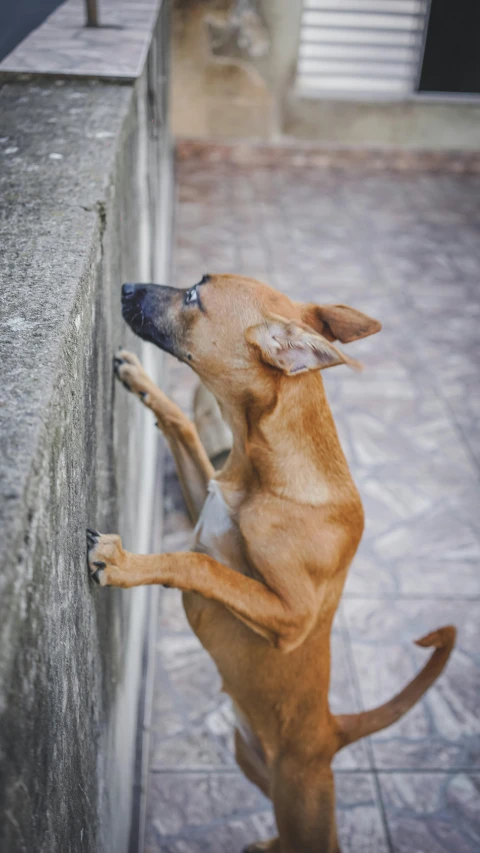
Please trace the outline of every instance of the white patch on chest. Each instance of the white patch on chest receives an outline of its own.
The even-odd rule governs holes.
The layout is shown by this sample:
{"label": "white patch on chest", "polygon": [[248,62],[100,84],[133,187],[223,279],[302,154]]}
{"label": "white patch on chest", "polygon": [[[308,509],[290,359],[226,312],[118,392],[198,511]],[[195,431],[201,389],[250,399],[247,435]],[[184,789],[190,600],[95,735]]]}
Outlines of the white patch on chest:
{"label": "white patch on chest", "polygon": [[248,572],[244,556],[243,541],[241,533],[237,524],[232,518],[231,511],[224,498],[219,483],[215,480],[210,480],[208,487],[208,494],[195,529],[195,541],[194,550],[208,555],[235,570],[247,574]]}

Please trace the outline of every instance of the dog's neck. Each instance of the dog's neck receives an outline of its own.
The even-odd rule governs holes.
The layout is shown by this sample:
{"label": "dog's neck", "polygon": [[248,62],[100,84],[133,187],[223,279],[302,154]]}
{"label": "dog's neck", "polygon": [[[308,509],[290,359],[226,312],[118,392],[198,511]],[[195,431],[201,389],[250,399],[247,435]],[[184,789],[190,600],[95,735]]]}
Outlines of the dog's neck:
{"label": "dog's neck", "polygon": [[336,498],[340,492],[353,486],[347,463],[341,447],[320,374],[313,371],[296,377],[278,375],[261,400],[253,397],[245,405],[221,404],[222,412],[233,433],[233,448],[221,478],[227,482],[236,482],[246,474],[260,482],[261,487],[280,496],[309,504],[324,504]]}

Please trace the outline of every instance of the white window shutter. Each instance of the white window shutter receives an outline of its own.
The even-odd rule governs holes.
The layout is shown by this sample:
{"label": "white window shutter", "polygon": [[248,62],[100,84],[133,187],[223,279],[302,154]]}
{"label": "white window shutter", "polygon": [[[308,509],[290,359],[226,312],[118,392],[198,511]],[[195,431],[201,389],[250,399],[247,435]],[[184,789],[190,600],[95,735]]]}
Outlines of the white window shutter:
{"label": "white window shutter", "polygon": [[304,0],[301,24],[299,53],[297,69],[297,88],[305,93],[346,97],[350,95],[356,97],[364,95],[405,96],[413,92],[415,88],[422,54],[424,34],[428,12],[429,0]]}

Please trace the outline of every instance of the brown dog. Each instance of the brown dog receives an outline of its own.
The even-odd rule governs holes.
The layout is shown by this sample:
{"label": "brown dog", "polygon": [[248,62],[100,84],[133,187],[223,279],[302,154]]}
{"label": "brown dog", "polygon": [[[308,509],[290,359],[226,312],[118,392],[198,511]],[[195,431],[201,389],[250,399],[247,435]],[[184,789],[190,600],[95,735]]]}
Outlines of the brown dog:
{"label": "brown dog", "polygon": [[332,758],[343,746],[392,724],[417,701],[443,670],[455,641],[455,628],[445,626],[417,642],[436,649],[422,671],[403,691],[386,704],[369,712],[334,717],[329,710],[330,632],[346,576],[363,531],[363,509],[340,445],[319,370],[342,363],[357,366],[331,342],[349,342],[380,331],[380,324],[357,310],[341,305],[299,304],[258,281],[236,276],[206,276],[188,291],[155,285],[124,285],[122,297],[124,317],[136,333],[189,364],[215,396],[233,435],[233,446],[224,469],[217,476],[199,440],[195,426],[149,379],[135,356],[122,351],[117,360],[117,375],[155,414],[173,452],[190,515],[198,521],[195,552],[140,556],[124,551],[119,537],[89,531],[89,567],[99,584],[126,587],[155,583],[181,588],[189,623],[214,660],[237,712],[236,758],[245,775],[273,800],[279,836],[268,843],[252,844],[250,851],[268,850],[277,853],[332,853],[339,850],[335,824]]}

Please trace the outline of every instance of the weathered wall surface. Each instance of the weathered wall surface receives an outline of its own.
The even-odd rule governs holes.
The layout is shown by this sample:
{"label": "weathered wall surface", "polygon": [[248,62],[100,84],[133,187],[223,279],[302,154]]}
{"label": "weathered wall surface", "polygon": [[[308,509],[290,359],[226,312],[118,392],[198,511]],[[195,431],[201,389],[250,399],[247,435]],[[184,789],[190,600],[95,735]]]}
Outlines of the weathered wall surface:
{"label": "weathered wall surface", "polygon": [[137,715],[148,599],[148,590],[120,591],[98,589],[87,579],[85,526],[120,532],[128,549],[148,549],[149,520],[144,499],[154,466],[154,425],[112,376],[112,356],[119,344],[140,351],[120,316],[120,283],[158,278],[166,259],[165,238],[170,214],[160,209],[169,162],[163,103],[165,69],[155,40],[143,76],[133,85],[23,79],[4,81],[0,94],[1,129],[0,326],[0,850],[9,853],[126,852],[129,838]]}

